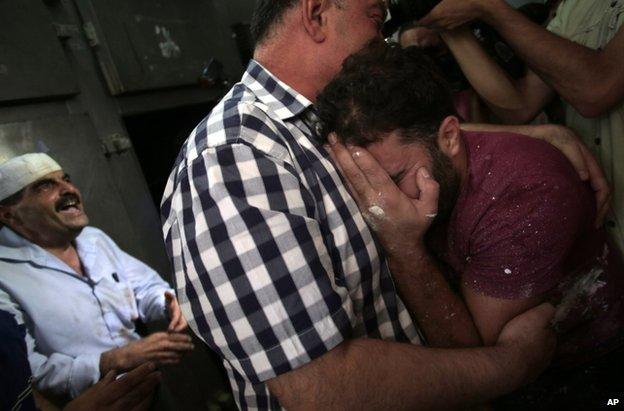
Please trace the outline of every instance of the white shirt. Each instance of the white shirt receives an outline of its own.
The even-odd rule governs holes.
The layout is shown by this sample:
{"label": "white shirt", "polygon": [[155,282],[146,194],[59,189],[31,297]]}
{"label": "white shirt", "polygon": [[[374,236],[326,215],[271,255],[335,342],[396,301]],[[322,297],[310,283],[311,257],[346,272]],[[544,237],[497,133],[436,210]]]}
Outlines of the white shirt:
{"label": "white shirt", "polygon": [[110,238],[99,229],[86,227],[74,241],[86,276],[81,276],[55,256],[5,227],[0,232],[0,309],[14,314],[18,323],[25,323],[27,330],[26,340],[34,384],[37,389],[58,395],[75,397],[100,379],[99,364],[101,353],[125,345],[140,338],[135,329],[134,320],[140,319],[147,321],[165,318],[164,292],[171,289],[154,270],[121,250]]}

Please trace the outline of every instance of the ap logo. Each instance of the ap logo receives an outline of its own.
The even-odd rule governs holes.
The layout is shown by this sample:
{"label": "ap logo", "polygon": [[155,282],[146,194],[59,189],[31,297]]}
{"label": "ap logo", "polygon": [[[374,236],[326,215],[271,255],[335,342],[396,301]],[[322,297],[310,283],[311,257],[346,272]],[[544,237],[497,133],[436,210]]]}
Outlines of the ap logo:
{"label": "ap logo", "polygon": [[619,399],[615,398],[613,399],[608,399],[607,404],[607,405],[611,406],[615,406],[619,404]]}

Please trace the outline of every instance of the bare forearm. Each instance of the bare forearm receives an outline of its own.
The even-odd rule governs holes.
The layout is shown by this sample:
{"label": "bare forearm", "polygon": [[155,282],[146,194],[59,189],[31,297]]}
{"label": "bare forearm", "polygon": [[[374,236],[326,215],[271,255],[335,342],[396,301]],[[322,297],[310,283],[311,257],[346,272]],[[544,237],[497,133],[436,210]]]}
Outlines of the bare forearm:
{"label": "bare forearm", "polygon": [[469,312],[461,297],[452,290],[435,262],[424,249],[416,249],[406,258],[389,258],[389,265],[399,293],[410,312],[427,338],[428,345],[435,347],[469,347],[481,345],[480,337]]}
{"label": "bare forearm", "polygon": [[512,81],[502,69],[482,48],[468,27],[464,27],[451,31],[443,32],[441,36],[454,56],[467,79],[478,94],[494,109],[515,110],[523,107],[522,97]]}
{"label": "bare forearm", "polygon": [[517,11],[502,1],[495,1],[496,6],[484,8],[483,19],[500,33],[515,51],[529,66],[536,73],[560,95],[574,106],[581,111],[588,105],[596,103],[604,105],[612,105],[620,100],[620,96],[612,96],[611,101],[603,101],[610,98],[608,79],[614,76],[619,68],[613,66],[611,59],[605,58],[604,53],[580,45],[549,32],[542,27],[532,22]]}
{"label": "bare forearm", "polygon": [[547,91],[548,86],[544,85],[537,90],[533,83],[542,81],[538,80],[526,79],[515,80],[509,77],[506,73],[483,49],[472,32],[466,27],[442,33],[443,38],[474,90],[483,100],[494,114],[503,122],[514,124],[530,122],[539,112],[551,96]]}
{"label": "bare forearm", "polygon": [[304,367],[269,382],[269,388],[280,399],[281,405],[287,409],[308,410],[333,409],[447,409],[483,403],[511,391],[522,383],[525,366],[517,358],[511,347],[485,347],[473,349],[429,349],[408,344],[375,340],[356,340],[345,343]]}

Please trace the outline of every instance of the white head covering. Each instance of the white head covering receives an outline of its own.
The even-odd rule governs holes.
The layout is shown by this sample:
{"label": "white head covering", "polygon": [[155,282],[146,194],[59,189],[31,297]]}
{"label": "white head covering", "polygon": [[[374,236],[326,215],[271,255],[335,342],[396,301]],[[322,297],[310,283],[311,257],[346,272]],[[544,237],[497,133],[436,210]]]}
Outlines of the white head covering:
{"label": "white head covering", "polygon": [[46,154],[42,153],[28,153],[11,159],[1,164],[0,165],[0,201],[4,200],[44,176],[48,174],[62,169],[58,163]]}

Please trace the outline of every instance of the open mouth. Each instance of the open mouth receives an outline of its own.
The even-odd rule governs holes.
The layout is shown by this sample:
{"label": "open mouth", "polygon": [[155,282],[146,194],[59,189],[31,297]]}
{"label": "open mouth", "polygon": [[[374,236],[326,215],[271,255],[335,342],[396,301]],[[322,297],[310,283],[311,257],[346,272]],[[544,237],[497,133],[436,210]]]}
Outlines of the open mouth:
{"label": "open mouth", "polygon": [[80,201],[77,197],[73,196],[61,199],[56,206],[56,211],[61,213],[72,214],[77,214],[82,212]]}

